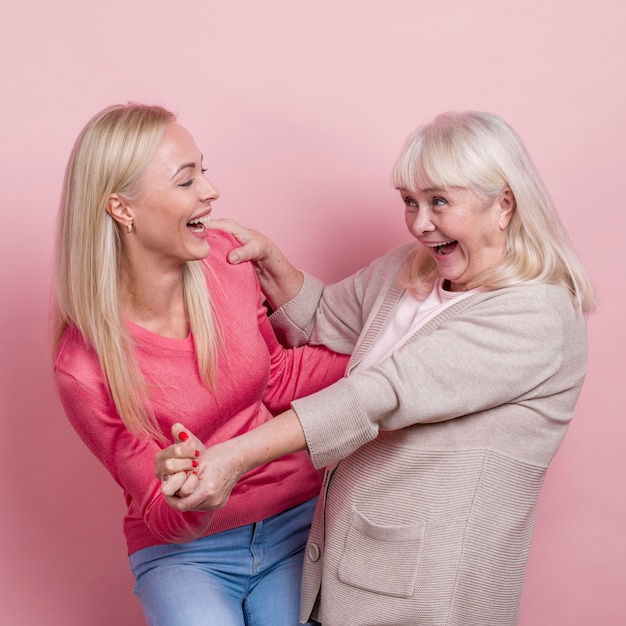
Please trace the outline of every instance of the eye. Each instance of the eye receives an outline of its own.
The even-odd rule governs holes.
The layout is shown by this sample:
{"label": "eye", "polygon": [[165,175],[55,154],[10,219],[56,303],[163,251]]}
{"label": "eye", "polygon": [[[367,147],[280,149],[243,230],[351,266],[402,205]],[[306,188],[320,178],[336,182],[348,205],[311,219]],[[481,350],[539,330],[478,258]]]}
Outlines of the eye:
{"label": "eye", "polygon": [[432,206],[435,208],[444,208],[444,207],[448,206],[448,202],[445,198],[437,196],[432,198]]}
{"label": "eye", "polygon": [[207,172],[207,168],[203,168],[205,167],[201,168],[201,172],[203,175]]}
{"label": "eye", "polygon": [[182,183],[178,184],[179,187],[190,187],[193,183],[195,179],[193,178],[192,178]]}
{"label": "eye", "polygon": [[403,198],[404,203],[407,208],[417,208],[417,203],[412,197],[408,196],[407,196]]}

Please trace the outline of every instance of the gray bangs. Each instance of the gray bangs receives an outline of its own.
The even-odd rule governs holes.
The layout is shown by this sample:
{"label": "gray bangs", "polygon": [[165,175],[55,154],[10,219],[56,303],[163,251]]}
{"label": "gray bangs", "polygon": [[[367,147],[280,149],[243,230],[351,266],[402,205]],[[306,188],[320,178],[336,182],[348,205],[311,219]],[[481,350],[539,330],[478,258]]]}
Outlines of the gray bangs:
{"label": "gray bangs", "polygon": [[444,123],[435,123],[420,128],[409,137],[403,151],[396,162],[393,173],[393,182],[396,188],[414,192],[426,189],[445,189],[460,188],[469,189],[481,196],[493,196],[506,186],[506,182],[496,167],[490,152],[474,133],[462,127]]}
{"label": "gray bangs", "polygon": [[468,174],[468,170],[459,161],[458,155],[449,153],[442,158],[424,145],[421,150],[407,150],[400,157],[395,166],[393,174],[393,182],[395,187],[409,191],[415,192],[421,189],[475,188],[475,183]]}

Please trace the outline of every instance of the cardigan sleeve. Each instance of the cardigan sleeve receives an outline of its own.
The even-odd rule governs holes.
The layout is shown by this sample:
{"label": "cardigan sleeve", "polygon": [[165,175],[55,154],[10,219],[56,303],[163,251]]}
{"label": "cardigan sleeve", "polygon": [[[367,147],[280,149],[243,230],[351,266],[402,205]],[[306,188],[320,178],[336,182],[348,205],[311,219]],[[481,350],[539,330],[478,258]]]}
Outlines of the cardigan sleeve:
{"label": "cardigan sleeve", "polygon": [[412,243],[395,248],[356,273],[336,283],[325,286],[317,279],[304,272],[305,278],[301,291],[289,302],[285,304],[269,317],[279,339],[286,345],[301,345],[307,343],[314,345],[324,345],[339,352],[352,353],[362,332],[370,310],[379,302],[383,300],[386,292],[393,288],[398,289],[397,273],[415,247]]}
{"label": "cardigan sleeve", "polygon": [[[558,391],[549,389],[551,378],[564,366],[562,362],[566,328],[570,321],[556,305],[538,296],[543,290],[518,287],[468,298],[461,311],[452,307],[422,328],[406,344],[377,366],[355,372],[325,390],[294,402],[293,406],[302,424],[314,464],[319,467],[337,462],[377,436],[380,430],[398,430],[412,425],[440,422]],[[564,364],[572,369],[568,386],[575,387],[584,375],[586,356],[586,342],[580,342],[579,367]],[[560,289],[565,308],[573,308],[565,291]],[[567,406],[559,417],[565,421],[572,416]]]}

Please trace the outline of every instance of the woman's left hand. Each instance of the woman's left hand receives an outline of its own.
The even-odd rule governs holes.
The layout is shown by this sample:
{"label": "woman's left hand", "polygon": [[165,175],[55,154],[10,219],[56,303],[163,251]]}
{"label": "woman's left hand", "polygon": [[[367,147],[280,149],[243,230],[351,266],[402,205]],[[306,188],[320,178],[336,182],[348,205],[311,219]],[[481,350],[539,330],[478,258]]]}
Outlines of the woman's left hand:
{"label": "woman's left hand", "polygon": [[155,455],[156,475],[161,482],[161,491],[166,497],[176,495],[184,486],[184,493],[187,495],[192,492],[197,482],[197,476],[196,469],[198,465],[197,457],[207,448],[189,429],[178,423],[172,426],[171,432],[175,443],[162,450]]}

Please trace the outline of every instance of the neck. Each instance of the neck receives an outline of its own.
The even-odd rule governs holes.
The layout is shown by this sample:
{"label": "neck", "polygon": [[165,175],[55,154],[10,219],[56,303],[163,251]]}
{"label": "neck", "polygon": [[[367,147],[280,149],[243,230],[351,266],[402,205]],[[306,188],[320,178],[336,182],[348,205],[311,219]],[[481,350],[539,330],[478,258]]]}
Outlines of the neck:
{"label": "neck", "polygon": [[180,339],[187,337],[189,330],[189,322],[183,294],[183,281],[182,266],[165,271],[165,269],[122,262],[119,281],[119,295],[121,311],[124,317],[154,333],[168,337]]}

